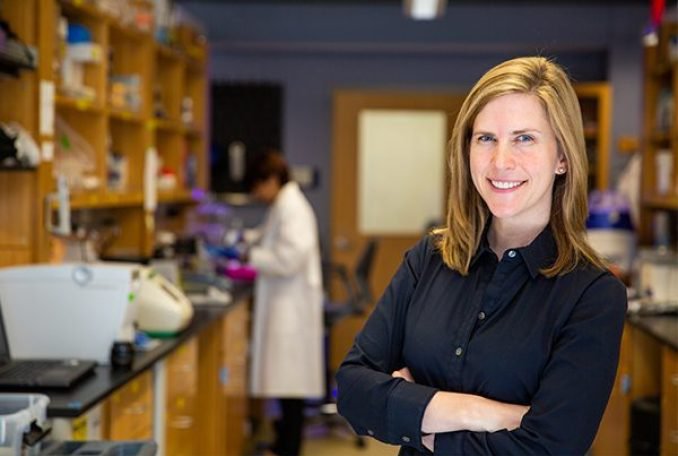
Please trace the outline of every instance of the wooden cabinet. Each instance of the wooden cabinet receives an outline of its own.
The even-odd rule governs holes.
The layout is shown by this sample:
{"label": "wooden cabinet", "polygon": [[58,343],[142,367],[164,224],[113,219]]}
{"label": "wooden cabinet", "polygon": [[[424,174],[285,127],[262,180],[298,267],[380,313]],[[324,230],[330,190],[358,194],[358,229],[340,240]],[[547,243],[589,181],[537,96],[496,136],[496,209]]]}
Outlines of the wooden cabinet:
{"label": "wooden cabinet", "polygon": [[223,385],[223,392],[225,404],[225,430],[226,440],[223,454],[234,455],[243,454],[244,437],[247,433],[248,403],[247,366],[249,322],[249,310],[247,305],[240,305],[223,319],[223,327],[224,341],[222,347],[222,360],[224,372]]}
{"label": "wooden cabinet", "polygon": [[167,358],[166,365],[167,386],[166,399],[165,448],[165,454],[176,456],[191,456],[198,453],[197,442],[197,414],[199,413],[197,400],[198,390],[198,339],[195,337],[183,344]]}
{"label": "wooden cabinet", "polygon": [[611,125],[612,92],[609,83],[604,82],[576,83],[574,87],[580,103],[589,165],[589,189],[606,190],[609,184],[610,143]]}
{"label": "wooden cabinet", "polygon": [[[645,47],[645,72],[644,95],[643,132],[642,200],[643,208],[641,213],[642,219],[640,230],[640,239],[643,244],[649,245],[657,242],[657,227],[664,226],[663,231],[675,234],[676,215],[678,211],[678,174],[675,170],[678,165],[678,132],[676,118],[676,109],[678,101],[678,50],[669,45],[678,37],[678,23],[664,23],[659,31],[658,45]],[[669,239],[674,246],[678,243],[678,239]]]}
{"label": "wooden cabinet", "polygon": [[152,371],[147,371],[132,380],[113,394],[108,400],[105,414],[106,430],[106,438],[110,440],[153,440],[153,392]]}
{"label": "wooden cabinet", "polygon": [[661,454],[666,456],[673,455],[678,455],[678,351],[666,346],[662,350],[662,366],[663,372],[662,376],[661,419]]}
{"label": "wooden cabinet", "polygon": [[632,357],[633,353],[632,328],[626,323],[622,338],[619,365],[614,385],[596,437],[592,446],[592,452],[593,456],[617,455],[629,455],[629,444],[628,440],[629,432],[631,396],[630,391],[632,371]]}
{"label": "wooden cabinet", "polygon": [[623,455],[630,454],[629,440],[631,435],[630,416],[632,402],[637,399],[659,396],[661,406],[660,455],[665,456],[673,456],[678,454],[678,352],[637,326],[627,322],[624,329],[617,378],[606,410],[597,435],[591,450],[592,456]]}
{"label": "wooden cabinet", "polygon": [[213,324],[201,334],[199,342],[199,388],[200,392],[199,407],[200,412],[198,429],[200,446],[198,454],[216,454],[235,455],[242,454],[247,431],[246,422],[248,412],[247,383],[247,357],[249,318],[249,309],[247,303],[241,303],[232,309],[219,321]]}

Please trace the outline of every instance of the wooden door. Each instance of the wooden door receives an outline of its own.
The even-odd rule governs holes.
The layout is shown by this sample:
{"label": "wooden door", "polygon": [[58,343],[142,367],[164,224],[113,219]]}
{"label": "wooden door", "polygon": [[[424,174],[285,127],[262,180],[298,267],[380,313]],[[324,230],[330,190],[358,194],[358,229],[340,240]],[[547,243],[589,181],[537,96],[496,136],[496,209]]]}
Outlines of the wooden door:
{"label": "wooden door", "polygon": [[[437,113],[444,115],[446,131],[441,139],[445,151],[436,174],[440,176],[439,183],[443,196],[439,213],[444,214],[444,203],[446,199],[447,145],[455,119],[463,101],[463,95],[456,94],[371,91],[341,91],[334,93],[333,108],[332,194],[331,201],[331,245],[332,261],[352,269],[368,237],[378,237],[377,255],[372,269],[370,283],[375,299],[379,298],[401,261],[405,251],[414,244],[425,233],[425,226],[418,232],[397,233],[392,230],[383,234],[372,232],[368,235],[359,228],[359,176],[361,124],[360,117],[367,112]],[[366,319],[366,315],[361,317],[350,317],[338,322],[332,330],[331,338],[330,365],[335,371],[350,347],[354,338]],[[333,296],[341,300],[341,291],[333,288]]]}

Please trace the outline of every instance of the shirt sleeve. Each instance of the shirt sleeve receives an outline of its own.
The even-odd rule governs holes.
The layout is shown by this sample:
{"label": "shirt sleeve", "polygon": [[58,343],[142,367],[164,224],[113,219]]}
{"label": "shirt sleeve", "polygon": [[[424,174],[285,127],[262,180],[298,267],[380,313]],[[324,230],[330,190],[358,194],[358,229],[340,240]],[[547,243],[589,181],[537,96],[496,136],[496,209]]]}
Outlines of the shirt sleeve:
{"label": "shirt sleeve", "polygon": [[437,389],[391,377],[393,371],[404,367],[401,357],[404,327],[407,309],[418,279],[427,245],[424,241],[408,253],[355,341],[353,346],[337,372],[338,396],[338,410],[349,422],[359,435],[369,435],[387,443],[409,446],[423,452],[428,452],[421,443],[421,423],[425,409]]}
{"label": "shirt sleeve", "polygon": [[257,270],[266,275],[289,277],[297,273],[305,263],[317,240],[316,225],[312,216],[305,211],[294,211],[289,208],[284,208],[279,215],[279,230],[278,237],[271,247],[255,246],[250,250],[249,261]]}
{"label": "shirt sleeve", "polygon": [[501,431],[493,433],[481,433],[466,431],[437,434],[435,438],[435,454],[448,455],[541,454],[584,455],[592,444],[614,383],[627,304],[626,290],[622,284],[610,274],[605,274],[596,280],[585,290],[566,323],[554,341],[551,358],[545,367],[539,387],[519,428],[513,431]]}

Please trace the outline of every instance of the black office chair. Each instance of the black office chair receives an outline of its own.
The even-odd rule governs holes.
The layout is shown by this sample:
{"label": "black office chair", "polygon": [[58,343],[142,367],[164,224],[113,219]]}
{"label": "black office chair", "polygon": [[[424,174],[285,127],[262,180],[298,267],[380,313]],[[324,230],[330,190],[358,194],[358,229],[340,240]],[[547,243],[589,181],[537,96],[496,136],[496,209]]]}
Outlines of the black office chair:
{"label": "black office chair", "polygon": [[340,301],[326,300],[324,309],[325,327],[329,329],[340,320],[349,316],[361,316],[373,302],[373,295],[370,288],[369,281],[378,243],[376,239],[369,239],[366,244],[354,268],[352,276],[344,265],[329,263],[323,264],[325,282],[328,286],[333,276],[338,278],[346,294],[346,298]]}
{"label": "black office chair", "polygon": [[[340,282],[345,293],[345,299],[338,301],[326,300],[324,310],[325,335],[326,375],[326,394],[324,402],[321,407],[321,411],[326,418],[325,423],[329,428],[334,427],[340,423],[345,424],[344,420],[336,420],[337,415],[336,406],[336,391],[334,387],[334,374],[330,367],[329,358],[330,336],[332,327],[346,317],[363,315],[374,301],[369,282],[376,254],[378,243],[377,239],[369,239],[362,251],[351,274],[344,265],[327,263],[323,265],[326,284],[329,285],[332,277],[337,277]],[[366,444],[362,437],[356,436],[356,445],[363,448]]]}

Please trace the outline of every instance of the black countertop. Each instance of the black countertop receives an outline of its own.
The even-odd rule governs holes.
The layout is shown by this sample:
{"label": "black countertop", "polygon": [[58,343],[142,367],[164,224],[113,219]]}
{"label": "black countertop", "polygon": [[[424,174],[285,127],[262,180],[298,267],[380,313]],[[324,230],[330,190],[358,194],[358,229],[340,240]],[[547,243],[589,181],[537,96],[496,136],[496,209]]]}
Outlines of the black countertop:
{"label": "black countertop", "polygon": [[188,327],[174,338],[162,339],[159,345],[148,351],[135,353],[135,358],[131,368],[123,370],[101,365],[95,368],[95,374],[88,377],[67,391],[31,391],[47,395],[50,399],[47,411],[48,416],[54,418],[76,418],[98,403],[138,375],[152,367],[154,363],[166,356],[185,341],[196,335],[205,328],[223,315],[234,306],[250,296],[252,289],[251,285],[242,284],[236,286],[232,292],[233,299],[228,305],[205,305],[195,306],[194,316]]}
{"label": "black countertop", "polygon": [[651,316],[645,316],[633,315],[628,317],[628,321],[635,326],[651,335],[663,343],[671,347],[675,350],[678,350],[678,316],[673,315]]}

